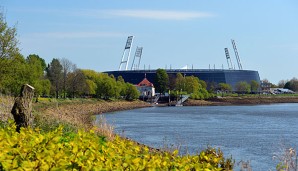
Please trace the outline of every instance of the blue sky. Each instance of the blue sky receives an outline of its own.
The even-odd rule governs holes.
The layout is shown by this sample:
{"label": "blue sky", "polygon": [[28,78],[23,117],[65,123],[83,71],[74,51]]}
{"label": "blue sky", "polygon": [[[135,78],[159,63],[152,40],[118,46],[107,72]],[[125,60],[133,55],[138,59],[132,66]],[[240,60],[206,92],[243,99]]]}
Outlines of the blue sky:
{"label": "blue sky", "polygon": [[92,69],[100,72],[104,71],[117,70],[119,66],[127,37],[131,35],[135,36],[131,53],[131,62],[137,46],[143,46],[143,53],[140,68],[160,68],[181,68],[186,65],[201,69],[209,69],[209,64],[218,68],[228,68],[224,52],[224,48],[228,47],[234,64],[237,64],[230,39],[235,39],[243,69],[259,71],[261,79],[267,78],[270,82],[277,83],[282,79],[290,79],[298,76],[297,68],[298,62],[298,0],[292,0],[225,0],[221,1],[215,0],[204,1],[200,0],[186,0],[182,1],[174,0],[90,0],[86,1],[78,0],[25,0],[0,0],[7,21],[10,26],[17,25],[20,48],[23,55],[37,54],[48,62],[55,58],[67,58],[82,69]]}

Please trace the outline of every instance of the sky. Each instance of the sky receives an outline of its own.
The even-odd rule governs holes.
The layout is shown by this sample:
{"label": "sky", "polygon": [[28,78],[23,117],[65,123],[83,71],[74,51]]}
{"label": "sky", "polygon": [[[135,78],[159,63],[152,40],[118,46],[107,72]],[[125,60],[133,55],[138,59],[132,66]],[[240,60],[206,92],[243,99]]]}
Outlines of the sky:
{"label": "sky", "polygon": [[19,46],[23,55],[36,54],[50,63],[53,58],[66,58],[82,69],[90,69],[100,72],[118,70],[128,36],[134,36],[130,58],[129,69],[137,47],[143,47],[140,69],[174,68],[179,69],[187,65],[189,68],[202,69],[215,68],[219,69],[228,68],[224,48],[228,48],[234,65],[238,69],[231,39],[235,40],[243,69],[248,70],[258,70],[261,79],[267,79],[271,82],[276,84],[283,79],[291,79],[298,76],[297,68],[298,62],[298,0],[220,0],[210,0],[206,1],[200,0],[88,0],[41,0],[0,0],[0,5],[5,15],[8,25],[17,27]]}

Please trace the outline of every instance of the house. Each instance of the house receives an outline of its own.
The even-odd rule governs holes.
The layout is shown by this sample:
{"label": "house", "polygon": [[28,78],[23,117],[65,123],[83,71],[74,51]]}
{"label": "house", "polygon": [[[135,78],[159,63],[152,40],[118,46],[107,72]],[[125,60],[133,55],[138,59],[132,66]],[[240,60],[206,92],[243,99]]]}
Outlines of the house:
{"label": "house", "polygon": [[145,77],[140,83],[136,85],[136,87],[140,93],[141,95],[139,96],[143,97],[150,98],[155,96],[155,89],[153,83],[152,83]]}
{"label": "house", "polygon": [[265,81],[261,81],[261,86],[260,84],[262,92],[264,93],[268,93],[268,94],[272,92],[270,90],[272,83]]}

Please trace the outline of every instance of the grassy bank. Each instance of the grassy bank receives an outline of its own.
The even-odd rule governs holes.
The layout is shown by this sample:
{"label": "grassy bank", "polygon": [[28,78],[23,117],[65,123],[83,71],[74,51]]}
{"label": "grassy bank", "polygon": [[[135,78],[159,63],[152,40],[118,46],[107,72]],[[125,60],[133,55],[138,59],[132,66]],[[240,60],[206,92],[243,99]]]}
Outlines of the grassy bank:
{"label": "grassy bank", "polygon": [[40,99],[40,101],[34,105],[34,111],[37,122],[36,123],[44,124],[50,117],[55,121],[63,122],[71,125],[75,127],[88,129],[94,125],[95,117],[94,115],[109,112],[124,110],[132,109],[136,108],[149,107],[150,105],[141,101],[108,101],[93,99],[58,100],[55,99]]}
{"label": "grassy bank", "polygon": [[[33,128],[40,128],[43,132],[53,131],[61,125],[63,125],[64,132],[75,132],[80,129],[89,130],[95,126],[97,127],[97,132],[105,136],[109,139],[114,138],[113,126],[107,123],[104,118],[100,117],[97,121],[95,115],[103,113],[123,110],[127,110],[136,108],[149,107],[150,105],[141,101],[122,101],[118,100],[114,101],[107,101],[95,99],[59,99],[43,98],[39,98],[39,100],[37,103],[33,103],[33,110],[32,112],[34,117]],[[9,119],[13,121],[13,117],[10,112],[14,103],[14,98],[9,96],[0,96],[0,124],[5,125]]]}
{"label": "grassy bank", "polygon": [[35,103],[33,112],[35,117],[34,128],[21,129],[20,133],[16,132],[14,123],[8,121],[11,117],[10,110],[13,103],[13,98],[1,96],[1,102],[0,111],[5,111],[1,113],[2,123],[0,126],[0,150],[2,153],[0,157],[0,170],[16,170],[20,169],[31,170],[232,170],[233,164],[231,159],[225,159],[222,152],[213,148],[209,148],[196,155],[179,156],[177,150],[173,151],[154,150],[130,140],[121,138],[113,133],[113,128],[103,120],[94,127],[94,114],[143,107],[147,107],[148,104],[138,101],[131,102],[125,101],[104,101],[92,99],[85,100],[81,99],[71,100],[40,99],[39,103]]}

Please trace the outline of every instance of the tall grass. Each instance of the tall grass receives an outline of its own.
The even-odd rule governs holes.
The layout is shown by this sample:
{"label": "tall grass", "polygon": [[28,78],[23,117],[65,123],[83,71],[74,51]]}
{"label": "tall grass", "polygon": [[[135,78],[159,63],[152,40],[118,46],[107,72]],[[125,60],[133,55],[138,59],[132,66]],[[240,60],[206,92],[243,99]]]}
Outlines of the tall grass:
{"label": "tall grass", "polygon": [[94,120],[93,124],[96,128],[97,133],[103,136],[104,136],[109,140],[110,140],[114,139],[115,135],[114,130],[114,126],[108,123],[106,119],[103,115],[100,115],[99,119]]}
{"label": "tall grass", "polygon": [[273,159],[279,161],[279,163],[276,167],[276,170],[279,171],[297,171],[297,154],[295,149],[293,148],[288,148],[284,145],[281,145],[280,151],[274,154]]}
{"label": "tall grass", "polygon": [[11,113],[12,108],[14,104],[14,98],[10,96],[7,96],[0,94],[0,121],[2,122],[6,122],[10,119],[13,119],[13,115]]}

